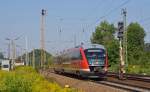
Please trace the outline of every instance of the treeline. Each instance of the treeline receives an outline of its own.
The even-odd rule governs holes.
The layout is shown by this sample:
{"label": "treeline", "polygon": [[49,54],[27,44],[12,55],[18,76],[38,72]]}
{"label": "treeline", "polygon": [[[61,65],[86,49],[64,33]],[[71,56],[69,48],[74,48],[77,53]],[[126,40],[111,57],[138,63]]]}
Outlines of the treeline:
{"label": "treeline", "polygon": [[[150,73],[150,66],[149,68],[150,62],[150,51],[146,51],[147,43],[144,42],[144,38],[146,35],[144,29],[139,23],[135,22],[136,23],[130,23],[127,27],[127,58],[126,67],[126,71],[129,73]],[[119,63],[119,40],[117,38],[117,27],[114,26],[114,24],[111,24],[106,21],[103,21],[97,26],[91,37],[91,42],[94,43],[102,44],[107,48],[109,59],[109,61],[112,66],[110,69],[117,72],[118,71]]]}
{"label": "treeline", "polygon": [[[41,49],[34,49],[34,52],[33,50],[29,52],[27,56],[28,56],[28,62],[29,66],[35,66],[36,69],[40,68],[41,62]],[[52,61],[53,58],[51,54],[49,52],[45,51],[46,59],[44,63],[44,66],[48,67],[47,66],[52,64],[53,60]],[[23,62],[26,62],[26,54],[24,53],[23,55],[18,57],[17,60],[18,61],[20,62],[22,57]]]}

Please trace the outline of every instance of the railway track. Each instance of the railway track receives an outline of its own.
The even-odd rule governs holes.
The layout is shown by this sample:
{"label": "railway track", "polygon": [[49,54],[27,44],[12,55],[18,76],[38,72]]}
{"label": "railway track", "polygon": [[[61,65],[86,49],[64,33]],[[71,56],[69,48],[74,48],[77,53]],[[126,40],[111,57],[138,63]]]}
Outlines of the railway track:
{"label": "railway track", "polygon": [[142,92],[150,92],[150,76],[149,75],[145,75],[133,74],[124,74],[125,80],[120,80],[118,79],[119,77],[118,73],[116,73],[108,72],[108,76],[107,74],[108,78],[107,82],[108,81],[114,83],[121,84],[119,85],[124,85],[124,87],[129,86],[128,88],[132,89],[131,90],[131,91]]}
{"label": "railway track", "polygon": [[[94,83],[100,84],[112,87],[119,89],[122,89],[127,91],[136,92],[150,92],[150,82],[147,81],[150,81],[147,77],[143,77],[146,78],[146,80],[142,79],[142,77],[140,77],[141,79],[140,80],[136,78],[134,80],[133,78],[130,74],[129,79],[125,80],[120,80],[117,78],[115,77],[118,77],[113,74],[113,77],[111,74],[111,76],[109,75],[107,80],[100,80],[102,81],[98,80],[88,79],[85,81],[90,81]],[[70,75],[63,74],[59,76],[64,76],[64,75],[68,77],[74,78],[75,79],[79,79],[77,76],[71,75]],[[46,71],[48,72],[55,73],[52,71]]]}
{"label": "railway track", "polygon": [[112,81],[96,81],[96,83],[101,84],[102,84],[113,87],[120,89],[123,89],[127,91],[136,92],[150,92],[150,89],[148,88],[138,87],[140,86],[127,85],[123,83],[120,83]]}
{"label": "railway track", "polygon": [[[150,83],[150,75],[146,75],[132,74],[124,74],[124,78],[128,80],[133,80],[146,82]],[[107,76],[110,77],[119,78],[119,74],[117,73],[112,72],[108,72]]]}

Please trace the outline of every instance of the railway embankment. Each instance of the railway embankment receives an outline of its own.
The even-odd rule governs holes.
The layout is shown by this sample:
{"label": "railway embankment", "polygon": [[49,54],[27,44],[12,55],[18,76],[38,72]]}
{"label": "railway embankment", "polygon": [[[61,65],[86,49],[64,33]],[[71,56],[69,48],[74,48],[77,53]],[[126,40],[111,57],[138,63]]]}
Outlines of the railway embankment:
{"label": "railway embankment", "polygon": [[54,80],[60,85],[63,87],[75,88],[76,89],[81,91],[82,92],[129,92],[126,90],[120,89],[105,85],[92,82],[93,81],[86,80],[82,80],[78,79],[65,76],[64,76],[57,74],[54,73],[49,71],[41,71],[40,73],[48,79],[49,78]]}

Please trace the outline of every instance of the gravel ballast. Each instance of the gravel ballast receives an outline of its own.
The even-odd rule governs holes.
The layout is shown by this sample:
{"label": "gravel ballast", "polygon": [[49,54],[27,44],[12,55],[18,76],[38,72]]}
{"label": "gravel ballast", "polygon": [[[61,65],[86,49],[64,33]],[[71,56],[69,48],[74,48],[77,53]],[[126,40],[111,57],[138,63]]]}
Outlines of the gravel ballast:
{"label": "gravel ballast", "polygon": [[57,83],[63,87],[68,86],[72,88],[74,88],[82,91],[83,92],[127,92],[127,91],[120,89],[115,88],[108,86],[100,84],[99,84],[85,80],[81,80],[77,79],[64,76],[49,72],[45,72],[47,71],[43,72],[40,72],[41,74],[47,78],[54,79]]}

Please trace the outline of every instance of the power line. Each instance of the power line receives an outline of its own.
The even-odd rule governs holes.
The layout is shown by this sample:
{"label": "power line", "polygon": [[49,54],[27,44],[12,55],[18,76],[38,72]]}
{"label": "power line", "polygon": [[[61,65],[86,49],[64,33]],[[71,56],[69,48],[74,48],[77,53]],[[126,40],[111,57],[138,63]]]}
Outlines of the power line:
{"label": "power line", "polygon": [[149,26],[150,22],[149,24],[150,17],[142,19],[139,21],[142,25],[143,26]]}
{"label": "power line", "polygon": [[[93,8],[89,11],[88,11],[87,15],[90,16],[95,12],[95,10],[105,3],[107,0],[100,0],[96,6],[96,7]],[[104,1],[105,1],[105,2],[104,3]],[[86,15],[86,17],[87,17],[87,16]]]}
{"label": "power line", "polygon": [[124,2],[115,8],[109,11],[109,12],[102,16],[94,22],[87,26],[90,27],[98,22],[102,19],[106,17],[118,9],[120,9],[120,8],[128,3],[129,3],[130,0],[128,0]]}
{"label": "power line", "polygon": [[148,18],[145,18],[139,21],[139,22],[143,22],[142,23],[146,21],[149,21],[150,19],[150,17],[146,17]]}

